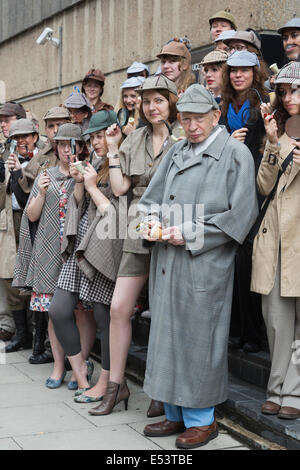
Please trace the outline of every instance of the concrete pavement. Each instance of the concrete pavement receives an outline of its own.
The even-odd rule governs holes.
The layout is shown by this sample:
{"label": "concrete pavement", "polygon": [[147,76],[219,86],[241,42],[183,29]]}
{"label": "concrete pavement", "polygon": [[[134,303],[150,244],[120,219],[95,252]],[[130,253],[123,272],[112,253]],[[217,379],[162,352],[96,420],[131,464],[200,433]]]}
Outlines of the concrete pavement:
{"label": "concrete pavement", "polygon": [[[56,390],[48,390],[44,384],[52,369],[52,364],[40,365],[30,365],[27,361],[31,351],[22,351],[5,355],[6,364],[0,364],[0,450],[102,450],[126,450],[171,451],[176,449],[174,436],[162,438],[148,438],[143,435],[144,426],[161,418],[147,419],[146,414],[150,399],[143,392],[141,387],[132,382],[128,382],[131,393],[128,411],[124,411],[124,404],[120,403],[111,415],[100,417],[89,416],[88,410],[96,404],[78,404],[73,401],[73,393],[67,389],[67,382],[71,373],[69,372],[62,387]],[[220,436],[199,450],[248,450],[244,445],[224,431],[220,430]],[[97,380],[100,370],[100,365],[95,361],[95,370],[92,384]]]}

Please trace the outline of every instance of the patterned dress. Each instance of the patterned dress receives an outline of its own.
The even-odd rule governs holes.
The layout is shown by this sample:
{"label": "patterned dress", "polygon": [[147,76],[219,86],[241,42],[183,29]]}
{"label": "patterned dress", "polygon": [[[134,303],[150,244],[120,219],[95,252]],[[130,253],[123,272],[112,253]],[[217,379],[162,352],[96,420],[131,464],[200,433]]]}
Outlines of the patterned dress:
{"label": "patterned dress", "polygon": [[80,269],[77,260],[77,249],[88,231],[89,227],[88,216],[89,201],[87,200],[84,212],[79,224],[75,242],[75,247],[72,254],[62,268],[58,282],[57,287],[68,292],[75,292],[79,294],[79,299],[85,304],[102,303],[106,305],[110,305],[115,286],[115,282],[106,277],[98,271],[92,281],[89,280]]}
{"label": "patterned dress", "polygon": [[[43,312],[48,312],[53,296],[53,294],[49,294],[45,293],[38,294],[32,291],[30,305],[30,310],[34,311]],[[65,221],[66,214],[67,210],[68,200],[66,188],[63,183],[60,191],[59,210],[60,232],[60,240],[62,241],[63,237]]]}

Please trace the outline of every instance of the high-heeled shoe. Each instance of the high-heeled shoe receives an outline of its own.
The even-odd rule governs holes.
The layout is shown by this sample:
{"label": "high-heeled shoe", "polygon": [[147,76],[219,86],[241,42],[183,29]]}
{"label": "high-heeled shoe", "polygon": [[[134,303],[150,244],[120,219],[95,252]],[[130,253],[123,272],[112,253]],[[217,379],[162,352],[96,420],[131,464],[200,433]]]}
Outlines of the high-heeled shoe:
{"label": "high-heeled shoe", "polygon": [[51,389],[55,389],[59,388],[62,384],[65,378],[67,372],[65,369],[61,378],[62,379],[57,380],[50,377],[46,380],[46,387]]}
{"label": "high-heeled shoe", "polygon": [[108,384],[106,394],[105,394],[101,404],[95,408],[89,410],[89,414],[95,416],[99,416],[106,415],[110,414],[115,406],[122,401],[124,401],[125,409],[127,412],[128,408],[128,402],[130,394],[126,381],[121,384],[110,382]]}

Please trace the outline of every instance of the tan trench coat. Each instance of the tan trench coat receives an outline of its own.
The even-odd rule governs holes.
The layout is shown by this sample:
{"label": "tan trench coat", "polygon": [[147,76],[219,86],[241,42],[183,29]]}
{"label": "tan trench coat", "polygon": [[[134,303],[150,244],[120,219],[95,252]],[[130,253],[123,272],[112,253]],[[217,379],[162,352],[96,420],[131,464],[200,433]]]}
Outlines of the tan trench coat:
{"label": "tan trench coat", "polygon": [[[252,273],[251,290],[260,294],[268,295],[273,288],[278,260],[279,248],[281,244],[281,297],[300,297],[300,274],[299,270],[300,262],[300,167],[294,164],[289,166],[280,179],[274,199],[270,203],[258,233],[254,241],[252,261]],[[280,146],[274,146],[267,142],[264,154],[257,177],[257,182],[260,193],[266,196],[270,193],[275,184],[280,166],[293,148],[290,140],[285,133],[279,140]],[[273,156],[277,156],[277,163],[272,164]]]}
{"label": "tan trench coat", "polygon": [[8,170],[6,170],[6,181],[0,184],[0,261],[0,279],[12,279],[17,250],[13,219],[12,202],[12,196],[6,194],[6,189],[10,174]]}

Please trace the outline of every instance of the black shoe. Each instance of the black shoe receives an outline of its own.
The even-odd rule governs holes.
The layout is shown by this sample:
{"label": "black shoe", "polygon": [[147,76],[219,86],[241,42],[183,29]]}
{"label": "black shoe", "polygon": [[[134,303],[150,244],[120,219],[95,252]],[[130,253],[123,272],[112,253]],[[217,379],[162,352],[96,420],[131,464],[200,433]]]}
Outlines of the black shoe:
{"label": "black shoe", "polygon": [[32,334],[28,332],[27,323],[27,310],[22,310],[20,311],[13,311],[12,314],[15,322],[16,330],[15,334],[9,343],[6,344],[5,351],[7,353],[16,352],[22,349],[32,349]]}
{"label": "black shoe", "polygon": [[238,337],[230,336],[228,341],[228,345],[229,349],[241,349],[242,347],[242,342],[240,337]]}
{"label": "black shoe", "polygon": [[44,312],[35,312],[35,333],[33,345],[33,353],[29,360],[29,364],[42,364],[46,363],[53,362],[53,358],[45,351],[45,347],[44,345],[46,338],[48,326],[48,319]]}
{"label": "black shoe", "polygon": [[258,344],[254,343],[246,342],[243,347],[243,351],[247,353],[256,353],[260,351],[261,349],[261,348]]}

